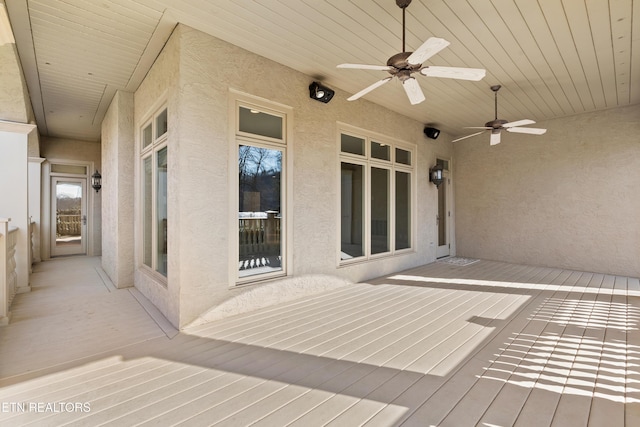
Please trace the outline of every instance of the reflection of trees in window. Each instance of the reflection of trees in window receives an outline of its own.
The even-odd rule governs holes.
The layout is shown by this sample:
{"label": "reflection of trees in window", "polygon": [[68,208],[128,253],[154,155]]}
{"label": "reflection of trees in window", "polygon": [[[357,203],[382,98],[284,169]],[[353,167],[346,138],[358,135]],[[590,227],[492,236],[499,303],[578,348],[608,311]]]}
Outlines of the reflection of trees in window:
{"label": "reflection of trees in window", "polygon": [[282,162],[282,151],[252,146],[240,145],[239,150],[239,193],[240,211],[275,211],[280,212],[280,197]]}
{"label": "reflection of trees in window", "polygon": [[239,277],[246,277],[257,274],[276,272],[282,270],[281,223],[281,211],[280,207],[282,190],[281,186],[282,160],[283,152],[279,150],[253,146],[240,145],[238,154],[239,180]]}

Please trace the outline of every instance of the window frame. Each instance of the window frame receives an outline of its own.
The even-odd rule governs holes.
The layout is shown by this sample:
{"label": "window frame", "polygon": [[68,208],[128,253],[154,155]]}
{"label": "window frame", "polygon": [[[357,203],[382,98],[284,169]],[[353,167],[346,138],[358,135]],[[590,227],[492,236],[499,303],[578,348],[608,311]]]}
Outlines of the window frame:
{"label": "window frame", "polygon": [[[338,267],[350,265],[415,252],[416,237],[416,210],[417,202],[416,181],[417,177],[416,158],[417,148],[414,144],[338,122],[337,137],[338,178],[337,188],[338,199],[337,228],[337,263]],[[363,256],[342,259],[342,167],[344,163],[364,166],[363,201]],[[388,170],[388,195],[387,213],[388,251],[373,254],[372,216],[372,168]],[[409,177],[409,237],[409,247],[396,249],[397,217],[397,197],[396,182],[397,172],[407,173]],[[342,151],[342,134],[354,137],[364,139],[365,150],[363,155]],[[388,160],[372,157],[372,146],[374,142],[390,146]],[[410,160],[409,164],[402,163],[396,160],[397,154],[396,148],[409,152]]]}
{"label": "window frame", "polygon": [[[169,168],[169,130],[168,119],[169,113],[166,101],[160,104],[138,127],[138,167],[140,172],[138,182],[139,188],[138,193],[140,202],[139,207],[139,223],[137,251],[138,259],[137,265],[140,270],[153,277],[166,287],[168,280],[168,268],[166,274],[159,270],[158,251],[158,187],[158,155],[163,149],[167,149],[167,175]],[[151,244],[151,266],[146,264],[145,255],[146,251],[145,230],[146,223],[145,198],[146,182],[145,163],[149,158],[151,162],[151,216],[150,220]],[[166,113],[167,121],[166,131],[158,136],[157,129],[157,118]],[[150,142],[145,146],[145,131],[149,125],[152,130],[152,137]],[[167,255],[166,266],[168,267],[169,243],[167,237]],[[168,199],[167,201],[167,224],[168,222]],[[167,180],[167,194],[168,192],[168,178]]]}
{"label": "window frame", "polygon": [[[230,89],[229,104],[229,111],[230,129],[235,130],[229,133],[230,160],[229,175],[230,202],[229,209],[229,228],[231,232],[229,240],[229,289],[250,285],[289,275],[293,259],[291,238],[292,228],[291,211],[293,166],[292,162],[293,130],[293,108],[289,106]],[[232,230],[238,230],[239,196],[239,175],[238,154],[240,145],[246,145],[274,150],[279,150],[282,154],[281,166],[280,211],[280,234],[281,268],[277,271],[241,276],[239,268],[240,249],[239,244],[239,233]],[[261,112],[282,118],[282,138],[277,138],[240,131],[240,107],[257,110]]]}

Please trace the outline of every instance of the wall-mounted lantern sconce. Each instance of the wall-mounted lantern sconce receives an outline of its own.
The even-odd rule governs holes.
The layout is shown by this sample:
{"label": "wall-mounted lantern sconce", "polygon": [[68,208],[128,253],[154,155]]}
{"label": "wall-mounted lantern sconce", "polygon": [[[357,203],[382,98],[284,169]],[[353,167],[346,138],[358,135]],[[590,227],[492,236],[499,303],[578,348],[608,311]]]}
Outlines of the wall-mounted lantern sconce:
{"label": "wall-mounted lantern sconce", "polygon": [[443,167],[442,165],[438,163],[432,168],[430,170],[429,180],[436,185],[437,188],[442,184],[443,180]]}
{"label": "wall-mounted lantern sconce", "polygon": [[310,98],[311,98],[324,103],[328,103],[334,95],[334,91],[324,86],[323,86],[316,82],[313,82],[309,87],[310,94]]}
{"label": "wall-mounted lantern sconce", "polygon": [[91,185],[94,190],[95,188],[96,194],[101,188],[101,174],[96,170],[94,174],[91,177]]}

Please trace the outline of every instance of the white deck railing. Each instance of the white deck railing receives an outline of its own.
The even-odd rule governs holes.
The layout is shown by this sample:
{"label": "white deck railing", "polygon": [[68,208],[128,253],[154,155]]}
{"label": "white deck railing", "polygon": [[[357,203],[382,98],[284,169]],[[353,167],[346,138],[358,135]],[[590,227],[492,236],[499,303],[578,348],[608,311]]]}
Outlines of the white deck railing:
{"label": "white deck railing", "polygon": [[17,290],[17,280],[16,261],[15,256],[18,231],[17,227],[9,227],[10,218],[0,218],[0,325],[8,324],[10,315],[9,309]]}

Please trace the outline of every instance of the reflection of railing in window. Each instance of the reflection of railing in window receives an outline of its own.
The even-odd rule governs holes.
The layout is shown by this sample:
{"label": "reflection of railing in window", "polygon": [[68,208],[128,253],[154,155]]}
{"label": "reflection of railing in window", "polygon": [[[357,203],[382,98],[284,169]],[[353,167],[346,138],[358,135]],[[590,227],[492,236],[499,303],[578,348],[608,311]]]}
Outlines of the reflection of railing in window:
{"label": "reflection of railing in window", "polygon": [[82,225],[81,220],[81,215],[79,211],[58,211],[56,217],[56,236],[76,236],[81,234],[81,229]]}
{"label": "reflection of railing in window", "polygon": [[161,237],[162,245],[160,253],[165,255],[168,253],[167,250],[167,219],[163,218],[161,221],[162,226],[161,231]]}
{"label": "reflection of railing in window", "polygon": [[269,211],[267,212],[241,213],[239,219],[239,250],[240,262],[243,266],[242,269],[251,268],[267,265],[274,267],[280,264],[280,217],[276,216],[278,212]]}
{"label": "reflection of railing in window", "polygon": [[241,260],[250,258],[256,256],[272,256],[280,254],[280,244],[281,222],[276,212],[269,211],[265,213],[253,213],[254,217],[241,215],[239,219],[239,254]]}

